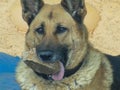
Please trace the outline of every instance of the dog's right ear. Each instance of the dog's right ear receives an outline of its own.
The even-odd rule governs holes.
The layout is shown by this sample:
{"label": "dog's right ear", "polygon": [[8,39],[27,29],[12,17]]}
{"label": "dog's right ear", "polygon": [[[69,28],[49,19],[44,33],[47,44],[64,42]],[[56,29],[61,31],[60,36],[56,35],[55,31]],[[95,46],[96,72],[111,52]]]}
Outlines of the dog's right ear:
{"label": "dog's right ear", "polygon": [[61,4],[64,8],[76,21],[81,24],[82,23],[85,16],[87,12],[86,9],[85,4],[85,0],[62,0],[61,3]]}
{"label": "dog's right ear", "polygon": [[45,3],[41,0],[21,0],[22,10],[22,14],[23,18],[28,24],[29,26],[30,24],[34,18],[38,13],[44,4]]}

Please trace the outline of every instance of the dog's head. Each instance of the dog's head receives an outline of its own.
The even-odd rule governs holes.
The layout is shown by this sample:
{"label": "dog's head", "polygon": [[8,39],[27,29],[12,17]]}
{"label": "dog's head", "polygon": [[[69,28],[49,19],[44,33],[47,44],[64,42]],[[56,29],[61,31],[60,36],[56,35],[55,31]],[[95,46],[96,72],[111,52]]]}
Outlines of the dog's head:
{"label": "dog's head", "polygon": [[65,73],[67,73],[67,70],[71,71],[78,67],[80,62],[81,62],[81,58],[83,54],[86,47],[87,43],[86,44],[87,37],[85,29],[83,22],[84,17],[86,13],[86,10],[84,0],[62,0],[60,4],[55,5],[51,5],[43,4],[45,3],[41,0],[21,0],[23,12],[23,16],[24,20],[28,23],[29,27],[29,28],[26,34],[26,47],[29,51],[29,49],[36,48],[36,53],[40,61],[52,63],[52,62],[59,61],[61,66],[60,71],[57,75],[52,75],[54,76],[53,79],[55,80],[62,79]]}

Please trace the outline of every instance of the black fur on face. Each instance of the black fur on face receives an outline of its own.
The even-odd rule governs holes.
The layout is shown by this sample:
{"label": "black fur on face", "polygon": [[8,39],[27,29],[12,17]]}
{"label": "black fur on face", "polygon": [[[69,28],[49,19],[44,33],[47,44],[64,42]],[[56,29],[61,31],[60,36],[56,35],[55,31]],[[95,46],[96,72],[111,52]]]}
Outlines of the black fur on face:
{"label": "black fur on face", "polygon": [[67,45],[57,45],[53,46],[55,45],[46,46],[42,45],[38,45],[37,47],[36,45],[36,52],[39,59],[45,62],[50,62],[50,63],[54,62],[58,60],[60,60],[63,64],[65,67],[68,57],[68,50]]}

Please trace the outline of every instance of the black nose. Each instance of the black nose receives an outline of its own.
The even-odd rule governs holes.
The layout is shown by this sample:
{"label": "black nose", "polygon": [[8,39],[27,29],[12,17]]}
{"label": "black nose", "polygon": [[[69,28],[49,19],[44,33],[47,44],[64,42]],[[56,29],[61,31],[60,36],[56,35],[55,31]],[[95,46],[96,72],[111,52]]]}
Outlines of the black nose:
{"label": "black nose", "polygon": [[38,55],[40,58],[41,59],[44,61],[52,61],[53,56],[54,56],[52,51],[44,50],[46,51],[40,51]]}

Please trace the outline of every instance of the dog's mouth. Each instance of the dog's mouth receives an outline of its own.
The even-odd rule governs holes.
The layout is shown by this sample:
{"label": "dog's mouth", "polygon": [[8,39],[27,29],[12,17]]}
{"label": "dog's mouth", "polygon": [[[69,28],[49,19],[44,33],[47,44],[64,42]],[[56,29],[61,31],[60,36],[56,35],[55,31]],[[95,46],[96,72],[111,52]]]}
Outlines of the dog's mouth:
{"label": "dog's mouth", "polygon": [[[74,68],[69,70],[66,70],[65,67],[65,63],[64,65],[61,61],[57,61],[58,64],[56,65],[59,67],[54,66],[55,62],[54,64],[52,63],[48,63],[51,64],[51,65],[50,65],[47,67],[41,64],[28,60],[25,61],[26,64],[31,68],[32,68],[32,69],[38,76],[42,77],[47,80],[51,80],[58,81],[64,79],[66,77],[68,77],[72,75],[79,70],[80,67],[82,66],[84,59],[78,64],[79,65]],[[50,70],[51,67],[52,64],[52,70],[51,68]]]}
{"label": "dog's mouth", "polygon": [[64,78],[65,72],[65,68],[64,64],[60,61],[57,61],[53,63],[54,62],[50,63],[51,62],[47,63],[38,63],[30,60],[26,60],[24,61],[27,65],[28,66],[36,73],[46,79],[50,79],[55,81],[62,80]]}
{"label": "dog's mouth", "polygon": [[64,76],[65,70],[63,63],[59,61],[60,66],[59,71],[50,75],[47,76],[50,78],[51,78],[56,81],[57,80],[62,80]]}
{"label": "dog's mouth", "polygon": [[[43,71],[43,73],[33,70],[36,72],[38,73],[36,74],[42,75],[44,77],[51,78],[51,79],[56,81],[57,80],[62,80],[64,78],[65,72],[65,68],[68,58],[68,49],[66,45],[57,45],[59,46],[52,48],[54,49],[48,48],[50,49],[45,48],[45,49],[39,46],[36,47],[36,53],[38,58],[40,62],[42,62],[48,66],[48,67],[51,66],[53,70],[54,71],[50,70],[53,72],[50,73],[46,72],[45,74]],[[49,68],[45,71],[49,71],[47,70],[51,68]],[[38,68],[40,66],[39,64]]]}
{"label": "dog's mouth", "polygon": [[[64,48],[60,49],[62,50],[55,50],[58,51],[62,51],[60,52],[56,52],[54,55],[53,53],[54,57],[53,55],[51,59],[51,56],[50,58],[51,52],[48,52],[48,51],[44,53],[42,52],[43,53],[39,54],[40,51],[36,52],[38,51],[36,50],[33,57],[35,56],[36,57],[35,53],[36,55],[37,53],[37,58],[33,58],[38,60],[36,61],[38,62],[34,62],[37,60],[30,59],[29,61],[29,58],[24,61],[26,65],[30,67],[35,73],[41,77],[45,78],[43,79],[58,81],[58,80],[62,80],[63,78],[68,77],[72,75],[80,68],[82,63],[78,64],[79,65],[74,68],[69,70],[66,70],[66,64],[68,60],[68,49]],[[41,55],[42,55],[42,58],[42,59],[38,57]],[[44,56],[43,55],[48,57],[46,58],[47,57],[43,57]],[[31,56],[32,58],[32,55]]]}

